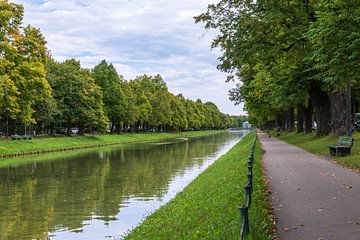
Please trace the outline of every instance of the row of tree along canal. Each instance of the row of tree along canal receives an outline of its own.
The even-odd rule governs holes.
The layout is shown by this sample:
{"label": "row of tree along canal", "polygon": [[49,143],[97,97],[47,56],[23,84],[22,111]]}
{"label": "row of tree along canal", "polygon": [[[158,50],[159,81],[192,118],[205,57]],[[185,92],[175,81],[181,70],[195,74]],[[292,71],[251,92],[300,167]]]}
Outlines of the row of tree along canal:
{"label": "row of tree along canal", "polygon": [[80,62],[73,59],[62,62],[57,62],[52,59],[46,46],[46,41],[39,29],[22,25],[23,9],[21,5],[1,0],[0,5],[1,24],[0,40],[0,135],[23,134],[27,132],[48,133],[66,133],[103,132],[107,130],[112,133],[148,131],[159,131],[201,129],[222,129],[235,125],[229,115],[221,113],[216,105],[211,102],[204,103],[199,99],[195,101],[186,98],[180,94],[176,95],[170,93],[161,75],[151,76],[144,75],[128,81],[118,74],[114,66],[103,61],[90,70],[81,67]]}

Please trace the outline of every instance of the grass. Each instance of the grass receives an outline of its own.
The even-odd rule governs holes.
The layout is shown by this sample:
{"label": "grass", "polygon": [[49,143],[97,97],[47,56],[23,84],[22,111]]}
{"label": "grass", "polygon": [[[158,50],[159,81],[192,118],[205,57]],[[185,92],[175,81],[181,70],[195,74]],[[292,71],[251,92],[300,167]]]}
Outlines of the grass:
{"label": "grass", "polygon": [[[247,162],[250,149],[255,133],[253,132],[247,136],[227,153],[220,158],[201,174],[189,185],[173,199],[145,219],[142,224],[137,227],[124,238],[127,239],[145,239],[149,240],[168,239],[222,239],[226,240],[239,239],[241,226],[240,217],[238,206],[245,204],[245,197],[243,188],[247,180]],[[254,190],[252,197],[252,205],[249,212],[251,235],[245,239],[262,240],[272,239],[268,233],[272,226],[269,216],[269,212],[270,206],[267,200],[266,189],[261,170],[260,159],[260,147],[257,143],[253,168],[254,180],[253,178]]]}
{"label": "grass", "polygon": [[[313,133],[308,134],[292,132],[282,134],[279,138],[289,143],[297,146],[317,155],[323,156],[330,157],[328,145],[337,143],[339,139],[327,136],[318,137]],[[353,134],[354,140],[355,138],[354,144],[351,150],[351,155],[344,157],[333,157],[334,161],[338,163],[353,169],[360,170],[360,132],[354,132]]]}
{"label": "grass", "polygon": [[183,137],[192,137],[219,133],[225,131],[221,130],[219,131],[197,131],[187,132],[165,133],[156,133],[134,134],[112,135],[94,135],[84,136],[62,137],[55,137],[37,138],[30,140],[19,140],[15,141],[7,140],[0,140],[0,156],[12,154],[23,154],[35,152],[43,152],[61,150],[72,149],[95,146],[120,143],[126,143],[146,141],[156,140],[168,138]]}

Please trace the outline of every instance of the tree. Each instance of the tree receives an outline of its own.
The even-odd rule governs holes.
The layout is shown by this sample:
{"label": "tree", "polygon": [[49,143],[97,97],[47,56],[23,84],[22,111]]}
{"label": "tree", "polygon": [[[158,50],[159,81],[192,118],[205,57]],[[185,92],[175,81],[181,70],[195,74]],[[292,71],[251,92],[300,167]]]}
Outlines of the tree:
{"label": "tree", "polygon": [[350,134],[350,119],[351,109],[349,95],[347,105],[345,102],[345,87],[348,82],[348,90],[350,87],[350,81],[358,82],[360,74],[360,69],[358,68],[360,57],[360,27],[359,2],[354,0],[346,1],[336,1],[322,0],[317,6],[317,21],[312,24],[308,34],[313,46],[313,53],[312,58],[316,64],[314,67],[318,73],[317,77],[326,83],[328,92],[331,92],[333,105],[332,120],[333,132],[342,131],[338,134],[345,134],[344,122],[347,116],[347,134]]}
{"label": "tree", "polygon": [[[250,118],[260,124],[271,121],[291,129],[294,121],[294,108],[298,106],[303,109],[309,106],[310,99],[315,108],[316,118],[318,124],[317,135],[327,134],[330,130],[329,119],[331,119],[331,109],[334,105],[334,100],[329,89],[334,88],[334,83],[330,84],[317,77],[319,69],[313,68],[319,59],[313,58],[314,53],[311,40],[311,26],[316,25],[318,15],[316,10],[320,1],[237,1],[223,0],[216,4],[209,5],[207,12],[196,17],[196,22],[205,22],[205,28],[217,28],[220,33],[214,40],[212,46],[221,48],[223,54],[220,60],[219,69],[229,74],[228,80],[234,80],[236,76],[243,82],[230,92],[231,99],[237,102],[245,101],[245,106]],[[320,46],[316,47],[320,50],[324,48]]]}
{"label": "tree", "polygon": [[133,91],[137,97],[135,100],[136,102],[136,106],[138,110],[139,116],[138,114],[136,128],[138,130],[147,130],[148,124],[149,123],[152,112],[152,107],[149,100],[141,86],[138,81],[132,80],[129,83]]}
{"label": "tree", "polygon": [[103,133],[106,129],[108,121],[103,109],[102,95],[101,88],[96,85],[91,73],[90,70],[81,68],[80,63],[73,59],[60,63],[50,60],[48,64],[48,80],[53,89],[53,96],[57,103],[59,110],[59,114],[58,118],[60,123],[64,123],[67,127],[67,133],[70,134],[71,127],[75,126],[79,128],[79,134],[84,134],[85,128],[94,129]]}
{"label": "tree", "polygon": [[7,128],[9,119],[13,122],[13,132],[16,131],[16,121],[26,125],[35,124],[36,120],[34,116],[36,103],[43,101],[51,96],[51,89],[46,79],[46,75],[44,65],[47,57],[46,46],[46,42],[39,29],[28,26],[24,27],[21,25],[23,17],[23,9],[21,5],[10,3],[7,1],[0,1],[0,13],[1,17],[0,22],[0,72],[1,76],[0,80],[0,84],[6,86],[2,92],[1,115],[5,116]]}
{"label": "tree", "polygon": [[171,108],[172,112],[171,121],[170,125],[177,130],[183,131],[188,129],[188,121],[186,117],[186,110],[182,102],[179,97],[172,94],[171,93],[170,99],[171,97]]}
{"label": "tree", "polygon": [[122,122],[126,115],[126,110],[127,102],[126,97],[122,88],[121,82],[124,81],[121,75],[120,77],[112,64],[109,64],[104,60],[97,65],[92,69],[92,73],[96,84],[101,87],[103,94],[103,98],[104,108],[105,112],[111,123],[110,132],[114,134],[115,125],[120,125],[121,120]]}

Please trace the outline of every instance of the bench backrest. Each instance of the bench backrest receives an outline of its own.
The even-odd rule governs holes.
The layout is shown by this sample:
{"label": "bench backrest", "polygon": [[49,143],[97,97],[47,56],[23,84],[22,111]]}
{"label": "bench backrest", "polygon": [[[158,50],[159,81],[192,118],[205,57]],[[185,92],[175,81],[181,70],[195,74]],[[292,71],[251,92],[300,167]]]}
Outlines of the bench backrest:
{"label": "bench backrest", "polygon": [[352,147],[353,143],[353,138],[351,137],[345,136],[341,136],[343,137],[339,137],[339,145],[342,146]]}

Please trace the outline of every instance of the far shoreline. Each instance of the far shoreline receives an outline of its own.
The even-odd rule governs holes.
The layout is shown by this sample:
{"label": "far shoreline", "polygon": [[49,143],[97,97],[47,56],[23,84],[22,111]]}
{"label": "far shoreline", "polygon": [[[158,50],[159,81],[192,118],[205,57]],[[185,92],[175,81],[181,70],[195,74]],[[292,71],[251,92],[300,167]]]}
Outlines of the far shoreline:
{"label": "far shoreline", "polygon": [[138,133],[111,135],[91,135],[83,136],[63,137],[55,138],[57,137],[52,137],[27,140],[0,141],[0,159],[6,159],[24,156],[37,155],[49,153],[68,151],[90,148],[132,143],[138,143],[158,140],[170,138],[188,138],[204,136],[217,134],[226,132],[228,130],[208,130],[206,131],[171,132],[173,133],[166,132],[164,133]]}

